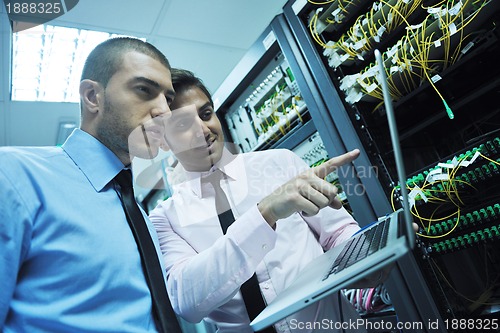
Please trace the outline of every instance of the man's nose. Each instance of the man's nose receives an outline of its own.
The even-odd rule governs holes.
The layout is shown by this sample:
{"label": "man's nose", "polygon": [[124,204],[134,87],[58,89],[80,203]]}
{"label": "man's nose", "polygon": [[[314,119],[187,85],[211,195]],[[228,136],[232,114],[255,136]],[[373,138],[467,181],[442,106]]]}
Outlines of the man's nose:
{"label": "man's nose", "polygon": [[155,100],[155,104],[152,111],[152,116],[154,117],[163,116],[167,116],[171,115],[171,110],[167,101],[166,97],[162,95],[159,95]]}
{"label": "man's nose", "polygon": [[197,117],[196,136],[200,138],[204,138],[209,134],[211,130],[210,129],[207,125],[201,118]]}

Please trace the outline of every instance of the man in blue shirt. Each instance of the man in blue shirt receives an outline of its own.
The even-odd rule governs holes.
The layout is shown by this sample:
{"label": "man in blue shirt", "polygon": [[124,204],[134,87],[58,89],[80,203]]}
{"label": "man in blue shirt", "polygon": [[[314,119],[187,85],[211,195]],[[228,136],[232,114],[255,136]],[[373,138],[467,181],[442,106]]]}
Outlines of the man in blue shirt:
{"label": "man in blue shirt", "polygon": [[[80,84],[81,106],[81,127],[73,132],[62,147],[0,147],[0,282],[0,332],[157,332],[152,310],[151,294],[142,267],[141,259],[136,242],[129,226],[113,179],[121,170],[130,165],[131,156],[153,157],[157,154],[162,134],[161,116],[170,114],[169,106],[174,96],[168,61],[163,54],[150,44],[131,38],[119,38],[106,41],[95,48],[87,59]],[[156,233],[150,222],[146,219],[158,256],[160,255]],[[181,332],[176,321],[172,332]]]}

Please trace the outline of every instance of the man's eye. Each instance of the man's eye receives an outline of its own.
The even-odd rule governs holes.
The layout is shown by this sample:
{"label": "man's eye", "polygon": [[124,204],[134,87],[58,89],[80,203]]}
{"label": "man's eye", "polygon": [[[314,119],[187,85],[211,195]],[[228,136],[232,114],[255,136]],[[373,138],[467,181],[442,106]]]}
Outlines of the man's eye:
{"label": "man's eye", "polygon": [[146,94],[150,94],[151,92],[151,91],[148,87],[144,86],[138,86],[137,89],[139,91],[142,93]]}
{"label": "man's eye", "polygon": [[201,118],[204,120],[208,120],[212,117],[213,113],[212,111],[206,111],[202,113]]}
{"label": "man's eye", "polygon": [[192,125],[193,121],[191,119],[187,119],[185,120],[181,120],[175,123],[175,127],[174,125],[175,130],[182,131],[189,129]]}

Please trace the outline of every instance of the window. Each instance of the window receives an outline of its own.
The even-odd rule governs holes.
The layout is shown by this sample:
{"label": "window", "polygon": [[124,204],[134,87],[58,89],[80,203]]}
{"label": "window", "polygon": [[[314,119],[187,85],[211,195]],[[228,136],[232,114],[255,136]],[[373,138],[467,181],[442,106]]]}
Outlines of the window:
{"label": "window", "polygon": [[116,34],[47,25],[42,25],[34,28],[18,32],[13,35],[12,100],[17,101],[79,102],[79,83],[81,74],[86,57],[96,45],[109,38],[121,36]]}

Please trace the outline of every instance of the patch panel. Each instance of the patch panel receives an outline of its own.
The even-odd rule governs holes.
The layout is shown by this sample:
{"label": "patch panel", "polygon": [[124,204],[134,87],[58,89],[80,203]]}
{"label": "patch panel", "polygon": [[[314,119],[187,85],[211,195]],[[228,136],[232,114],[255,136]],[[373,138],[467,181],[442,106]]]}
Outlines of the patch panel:
{"label": "patch panel", "polygon": [[[318,132],[315,133],[291,150],[307,163],[310,167],[314,167],[319,165],[325,162],[330,158],[324,144]],[[338,197],[343,201],[347,200],[346,194],[343,191],[341,185],[338,181],[338,175],[335,171],[326,176],[325,180],[336,185],[339,189]]]}
{"label": "patch panel", "polygon": [[434,243],[431,246],[432,249],[430,255],[432,255],[432,252],[439,253],[447,253],[461,250],[479,244],[500,239],[500,225],[496,225],[482,229],[481,229],[456,237],[455,237]]}
{"label": "patch panel", "polygon": [[308,164],[308,165],[312,167],[321,163],[329,158],[328,153],[320,136],[316,131],[315,133],[291,150]]}
{"label": "patch panel", "polygon": [[[422,192],[427,198],[444,199],[477,192],[475,185],[485,181],[493,179],[500,174],[498,165],[492,162],[487,162],[484,164],[471,169],[462,171],[462,173],[455,175],[452,179],[446,180],[442,180],[438,182],[428,183],[425,187],[421,189]],[[415,203],[419,205],[427,202],[418,197]],[[500,164],[500,157],[496,162]],[[410,185],[412,188],[416,185]]]}
{"label": "patch panel", "polygon": [[[469,160],[478,152],[487,157],[491,157],[498,154],[500,151],[500,138],[497,137],[492,140],[489,140],[475,148],[470,149],[465,152],[458,155],[454,159],[449,159],[443,164],[455,164],[459,161],[464,161]],[[500,173],[500,166],[491,161],[479,157],[478,161],[482,160],[485,164],[477,168],[473,172],[468,171],[463,173],[458,173],[455,177],[459,180],[467,182],[477,182],[478,179],[485,179],[489,177]],[[422,187],[431,173],[440,168],[439,164],[435,166],[415,175],[416,176],[410,177],[406,182],[409,187],[417,186]],[[500,163],[500,157],[495,162]]]}
{"label": "patch panel", "polygon": [[481,224],[486,224],[496,220],[500,219],[500,204],[496,202],[496,204],[485,207],[478,210],[470,211],[466,213],[462,213],[459,218],[452,218],[439,222],[437,222],[429,226],[428,230],[427,235],[436,236],[442,235],[447,233],[454,228],[458,222],[457,230],[461,230],[469,228],[474,228]]}
{"label": "patch panel", "polygon": [[280,54],[262,72],[225,114],[225,119],[233,142],[244,152],[260,149],[268,143],[277,141],[292,129],[303,122],[302,116],[306,113],[307,108],[301,96],[297,83],[288,63],[284,56]]}
{"label": "patch panel", "polygon": [[[455,157],[417,174],[407,180],[407,187],[415,192],[412,197],[416,206],[426,205],[431,199],[434,202],[438,200],[445,201],[460,202],[461,207],[465,205],[461,198],[464,197],[476,197],[478,190],[482,183],[493,181],[500,176],[500,157],[497,157],[500,150],[500,138],[495,138],[456,156]],[[394,195],[399,195],[395,191]]]}

